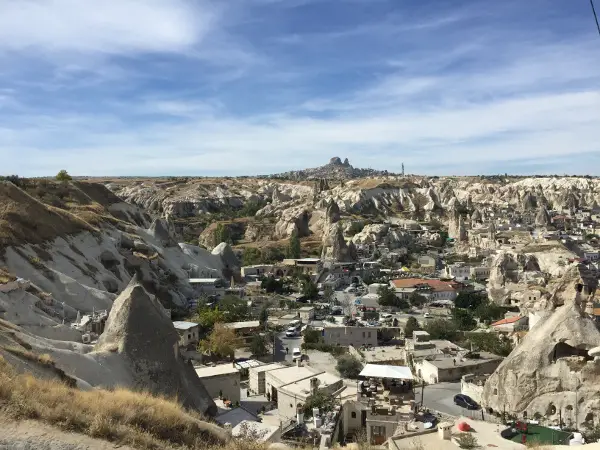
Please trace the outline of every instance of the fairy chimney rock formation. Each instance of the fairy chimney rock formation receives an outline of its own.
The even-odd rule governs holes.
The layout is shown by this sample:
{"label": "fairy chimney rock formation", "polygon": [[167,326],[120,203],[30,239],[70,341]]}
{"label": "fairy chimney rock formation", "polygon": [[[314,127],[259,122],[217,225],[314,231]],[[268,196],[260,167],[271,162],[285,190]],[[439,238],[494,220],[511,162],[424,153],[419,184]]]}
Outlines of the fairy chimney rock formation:
{"label": "fairy chimney rock formation", "polygon": [[170,319],[156,298],[149,295],[135,276],[128,286],[115,301],[107,320],[105,329],[94,349],[94,353],[105,353],[107,358],[119,358],[133,375],[134,383],[133,389],[147,391],[159,395],[176,398],[185,406],[209,415],[214,415],[217,411],[216,406],[190,364],[183,361],[179,353],[179,337]]}

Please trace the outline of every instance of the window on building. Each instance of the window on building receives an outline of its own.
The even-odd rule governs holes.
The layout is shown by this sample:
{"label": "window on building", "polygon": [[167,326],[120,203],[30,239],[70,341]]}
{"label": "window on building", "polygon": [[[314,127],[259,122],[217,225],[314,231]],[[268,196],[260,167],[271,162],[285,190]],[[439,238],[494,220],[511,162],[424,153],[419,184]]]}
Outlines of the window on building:
{"label": "window on building", "polygon": [[351,418],[353,418],[353,419],[357,417],[357,416],[356,412],[352,412],[351,414]]}
{"label": "window on building", "polygon": [[368,338],[371,338],[371,333],[369,330],[368,334]]}
{"label": "window on building", "polygon": [[188,339],[191,339],[191,334],[188,334]]}
{"label": "window on building", "polygon": [[371,427],[372,435],[375,436],[381,436],[385,437],[386,432],[384,426],[373,426]]}
{"label": "window on building", "polygon": [[365,338],[365,333],[363,330],[362,335],[362,337]]}

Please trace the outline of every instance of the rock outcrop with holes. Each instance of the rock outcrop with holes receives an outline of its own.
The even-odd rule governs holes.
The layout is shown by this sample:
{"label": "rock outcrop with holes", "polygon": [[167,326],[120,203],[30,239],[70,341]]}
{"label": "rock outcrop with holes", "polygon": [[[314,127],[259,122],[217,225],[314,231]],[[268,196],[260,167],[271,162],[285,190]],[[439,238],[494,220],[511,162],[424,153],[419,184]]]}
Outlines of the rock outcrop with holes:
{"label": "rock outcrop with holes", "polygon": [[340,223],[335,223],[330,225],[329,229],[325,235],[323,241],[321,258],[325,260],[347,262],[355,261],[357,257],[355,245],[351,242],[348,244],[344,237],[343,230]]}
{"label": "rock outcrop with holes", "polygon": [[543,247],[534,253],[518,253],[514,251],[501,251],[493,258],[490,268],[490,273],[487,284],[488,297],[493,301],[501,305],[518,305],[524,310],[529,310],[538,302],[544,302],[549,299],[550,293],[554,284],[562,280],[569,268],[568,259],[576,256],[558,244],[553,246]]}
{"label": "rock outcrop with holes", "polygon": [[115,301],[108,318],[105,329],[94,349],[95,354],[102,354],[109,364],[116,364],[112,360],[119,359],[132,374],[134,382],[133,388],[171,397],[176,398],[185,406],[209,415],[216,415],[216,406],[199,379],[190,363],[184,361],[179,354],[179,337],[169,317],[160,303],[147,292],[135,277]]}
{"label": "rock outcrop with holes", "polygon": [[572,267],[565,276],[563,289],[554,293],[556,307],[542,314],[543,318],[533,325],[525,337],[489,378],[485,384],[483,394],[483,406],[499,414],[504,411],[518,417],[543,418],[550,424],[558,424],[559,417],[569,426],[582,426],[596,421],[600,414],[600,396],[597,387],[600,382],[600,362],[588,351],[600,345],[600,334],[594,322],[585,313],[586,306],[595,293],[582,286],[583,279],[577,267]]}

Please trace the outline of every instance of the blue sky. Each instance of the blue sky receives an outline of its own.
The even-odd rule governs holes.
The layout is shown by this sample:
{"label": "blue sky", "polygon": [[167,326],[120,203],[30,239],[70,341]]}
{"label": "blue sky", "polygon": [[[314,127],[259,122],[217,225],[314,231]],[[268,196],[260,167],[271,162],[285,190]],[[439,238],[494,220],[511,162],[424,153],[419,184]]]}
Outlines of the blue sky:
{"label": "blue sky", "polygon": [[587,0],[504,0],[500,1],[432,0],[177,0],[0,0],[0,173],[33,176],[54,174],[63,168],[76,175],[225,175],[262,174],[323,165],[331,156],[348,157],[352,165],[399,171],[403,161],[408,172],[434,175],[496,173],[600,174],[600,41]]}

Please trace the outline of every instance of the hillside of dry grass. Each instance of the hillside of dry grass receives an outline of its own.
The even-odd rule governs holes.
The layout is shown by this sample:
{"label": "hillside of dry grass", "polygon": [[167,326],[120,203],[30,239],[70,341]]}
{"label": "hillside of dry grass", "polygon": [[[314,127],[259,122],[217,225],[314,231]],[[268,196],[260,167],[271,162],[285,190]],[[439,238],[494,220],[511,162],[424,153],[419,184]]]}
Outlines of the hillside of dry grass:
{"label": "hillside of dry grass", "polygon": [[65,210],[45,204],[31,196],[23,190],[8,182],[0,182],[0,249],[7,246],[27,243],[38,244],[53,238],[83,231],[94,231],[94,227],[80,218]]}
{"label": "hillside of dry grass", "polygon": [[[14,420],[36,420],[66,431],[84,434],[93,437],[142,449],[159,449],[170,448],[203,449],[211,447],[221,447],[227,444],[226,432],[217,426],[204,421],[197,414],[184,410],[176,401],[121,389],[112,391],[102,390],[82,391],[56,380],[39,379],[27,374],[18,374],[4,358],[0,357],[0,414]],[[40,363],[49,364],[47,358],[42,357]]]}

